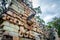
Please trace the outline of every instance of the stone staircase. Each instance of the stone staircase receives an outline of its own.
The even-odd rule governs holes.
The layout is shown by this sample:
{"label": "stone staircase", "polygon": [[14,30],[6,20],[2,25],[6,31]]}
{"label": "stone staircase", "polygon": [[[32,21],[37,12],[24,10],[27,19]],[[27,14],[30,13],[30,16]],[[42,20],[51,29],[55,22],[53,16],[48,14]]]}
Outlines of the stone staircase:
{"label": "stone staircase", "polygon": [[4,30],[0,29],[0,40],[1,40],[1,39],[3,35],[3,31]]}

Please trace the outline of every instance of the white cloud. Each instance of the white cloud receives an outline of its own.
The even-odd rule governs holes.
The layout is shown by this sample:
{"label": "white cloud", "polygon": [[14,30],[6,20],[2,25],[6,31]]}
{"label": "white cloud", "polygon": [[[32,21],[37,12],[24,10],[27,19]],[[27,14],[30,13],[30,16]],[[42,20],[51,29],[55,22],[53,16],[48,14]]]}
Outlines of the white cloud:
{"label": "white cloud", "polygon": [[48,15],[42,19],[46,22],[46,23],[52,20],[52,18],[55,18],[53,17],[58,16],[57,12],[55,15]]}
{"label": "white cloud", "polygon": [[56,4],[52,4],[51,8],[55,8],[57,5]]}
{"label": "white cloud", "polygon": [[[53,2],[48,3],[48,0],[47,1],[47,5],[43,0],[43,2],[39,0],[40,1],[36,0],[31,0],[33,1],[33,5],[34,7],[38,7],[40,5],[42,13],[40,16],[41,16],[41,17],[46,23],[52,20],[53,17],[54,19],[54,17],[59,15],[60,14],[56,11],[58,6],[56,3],[51,3]],[[51,14],[50,15],[50,13],[51,13]]]}
{"label": "white cloud", "polygon": [[52,17],[53,19],[53,16],[52,16],[46,16],[46,18],[45,16],[43,20],[46,22],[50,21]]}
{"label": "white cloud", "polygon": [[41,6],[41,10],[43,13],[47,11],[45,10],[47,10],[49,6],[47,5],[43,6],[45,5]]}
{"label": "white cloud", "polygon": [[39,4],[38,0],[32,0],[33,4],[33,6],[34,8],[39,6]]}
{"label": "white cloud", "polygon": [[55,4],[50,4],[46,5],[41,5],[41,9],[44,14],[47,10],[48,11],[52,12],[53,11],[54,12],[56,8],[57,5]]}

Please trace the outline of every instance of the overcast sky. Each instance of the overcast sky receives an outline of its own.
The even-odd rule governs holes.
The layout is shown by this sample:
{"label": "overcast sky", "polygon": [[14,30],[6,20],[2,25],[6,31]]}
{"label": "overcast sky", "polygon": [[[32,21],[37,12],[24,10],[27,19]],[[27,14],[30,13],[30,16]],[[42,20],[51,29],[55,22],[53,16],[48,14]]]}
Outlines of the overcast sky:
{"label": "overcast sky", "polygon": [[33,2],[33,6],[36,7],[40,6],[41,8],[42,14],[40,15],[41,17],[46,23],[52,20],[52,18],[56,17],[54,16],[59,17],[60,15],[60,0],[32,0]]}

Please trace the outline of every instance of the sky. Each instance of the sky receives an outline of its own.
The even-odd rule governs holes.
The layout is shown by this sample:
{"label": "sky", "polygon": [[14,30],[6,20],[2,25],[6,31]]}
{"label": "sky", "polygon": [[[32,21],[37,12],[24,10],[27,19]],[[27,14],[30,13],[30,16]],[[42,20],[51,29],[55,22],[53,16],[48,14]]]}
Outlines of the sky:
{"label": "sky", "polygon": [[60,0],[32,0],[33,2],[33,6],[34,8],[40,6],[41,8],[42,14],[40,14],[40,16],[46,23],[52,20],[52,18],[56,17],[60,17]]}

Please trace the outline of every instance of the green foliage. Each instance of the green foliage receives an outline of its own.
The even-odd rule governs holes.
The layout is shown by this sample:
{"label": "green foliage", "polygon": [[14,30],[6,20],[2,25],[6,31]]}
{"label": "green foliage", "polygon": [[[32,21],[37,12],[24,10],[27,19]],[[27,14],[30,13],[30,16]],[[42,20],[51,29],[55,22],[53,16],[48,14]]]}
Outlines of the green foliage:
{"label": "green foliage", "polygon": [[38,8],[34,8],[34,9],[36,12],[37,13],[42,13],[40,6],[36,7]]}
{"label": "green foliage", "polygon": [[58,30],[58,34],[60,38],[60,18],[55,17],[54,19],[53,17],[53,21],[49,22],[48,21],[48,26],[49,28],[54,27]]}
{"label": "green foliage", "polygon": [[45,23],[43,19],[40,18],[40,16],[36,16],[37,21],[40,23]]}

